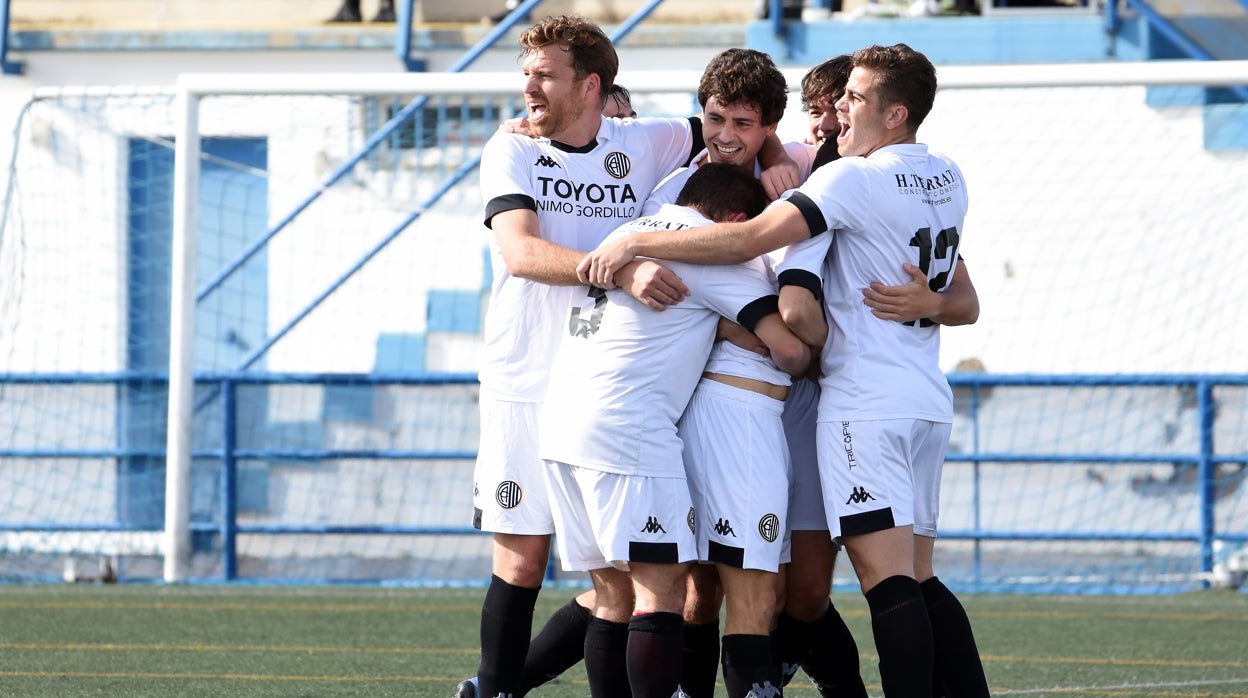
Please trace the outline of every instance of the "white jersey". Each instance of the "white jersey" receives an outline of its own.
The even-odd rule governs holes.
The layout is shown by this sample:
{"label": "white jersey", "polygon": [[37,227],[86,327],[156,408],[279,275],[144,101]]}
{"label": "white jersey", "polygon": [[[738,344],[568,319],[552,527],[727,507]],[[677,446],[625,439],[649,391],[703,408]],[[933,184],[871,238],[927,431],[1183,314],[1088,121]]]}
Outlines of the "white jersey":
{"label": "white jersey", "polygon": [[[595,249],[614,228],[639,216],[643,200],[658,182],[688,161],[695,143],[689,121],[684,119],[651,119],[621,120],[603,118],[595,141],[585,148],[573,149],[549,140],[502,133],[496,134],[485,144],[480,167],[486,226],[497,213],[524,207],[537,213],[541,238],[581,252]],[[575,287],[550,285],[511,276],[495,240],[491,235],[492,291],[484,323],[484,343],[480,380],[485,391],[499,400],[541,402],[565,313]]]}
{"label": "white jersey", "polygon": [[[786,198],[802,212],[814,238],[791,247],[792,257],[810,257],[808,245],[830,246],[824,268],[807,270],[823,276],[824,301],[829,317],[829,336],[821,355],[822,376],[819,421],[909,418],[941,422],[952,422],[952,394],[939,364],[939,326],[929,320],[901,323],[875,318],[860,292],[873,281],[898,285],[909,281],[902,262],[913,263],[926,272],[931,289],[941,291],[949,285],[956,265],[968,200],[963,174],[954,162],[920,144],[900,144],[879,149],[867,157],[841,158],[817,170],[804,185]],[[788,260],[777,269],[783,283],[790,272]]]}
{"label": "white jersey", "polygon": [[[605,291],[589,286],[576,287],[581,296],[564,311],[564,329],[546,399],[539,417],[539,454],[542,459],[600,471],[629,475],[684,478],[681,443],[676,426],[702,374],[721,314],[751,329],[759,318],[777,311],[777,298],[761,260],[736,265],[698,265],[665,261],[690,289],[690,296],[662,311],[653,311],[620,289]],[[684,207],[666,206],[654,217],[643,218],[620,228],[620,233],[693,227],[710,223],[697,212]]]}
{"label": "white jersey", "polygon": [[[726,340],[718,340],[713,347],[705,368],[705,372],[741,377],[760,381],[780,386],[789,386],[792,381],[791,376],[777,367],[770,357],[737,346]],[[775,259],[768,254],[760,258],[766,268],[769,280],[775,285],[776,278],[772,268]]]}
{"label": "white jersey", "polygon": [[[726,341],[718,341],[714,346],[705,369],[709,372],[748,378],[782,386],[791,385],[791,376],[777,368],[770,358],[736,346]],[[708,161],[708,150],[703,150],[688,167],[673,172],[650,194],[643,207],[643,215],[653,215],[662,205],[674,203],[688,179],[698,167]],[[809,177],[817,148],[808,144],[797,142],[791,142],[784,145],[789,156],[798,166],[800,179],[804,180]],[[755,167],[755,176],[761,176],[761,166],[756,160]],[[764,258],[770,271],[771,258]]]}
{"label": "white jersey", "polygon": [[[708,151],[704,149],[689,166],[673,172],[656,187],[645,201],[642,210],[644,216],[654,215],[663,204],[674,204],[684,185],[695,170],[709,159]],[[783,144],[787,154],[797,164],[799,171],[799,181],[804,181],[810,176],[817,147],[808,144],[797,142]],[[762,167],[755,159],[755,177],[761,176]]]}

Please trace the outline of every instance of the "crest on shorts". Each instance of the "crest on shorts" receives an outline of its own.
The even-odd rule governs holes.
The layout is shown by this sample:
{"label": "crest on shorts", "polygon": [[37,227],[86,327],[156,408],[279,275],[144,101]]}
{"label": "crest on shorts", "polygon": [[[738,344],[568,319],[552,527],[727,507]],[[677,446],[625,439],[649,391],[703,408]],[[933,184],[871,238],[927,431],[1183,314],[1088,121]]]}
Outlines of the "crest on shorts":
{"label": "crest on shorts", "polygon": [[604,167],[607,173],[617,179],[623,179],[628,175],[631,169],[631,162],[628,156],[622,152],[617,151],[613,151],[606,156],[604,160]]}
{"label": "crest on shorts", "polygon": [[496,501],[500,507],[507,509],[511,509],[519,505],[523,496],[522,490],[518,483],[513,481],[503,481],[498,486],[495,493]]}
{"label": "crest on shorts", "polygon": [[691,506],[688,511],[687,518],[687,524],[691,532],[695,532],[695,509]]}
{"label": "crest on shorts", "polygon": [[769,513],[763,516],[759,521],[758,526],[758,531],[761,537],[769,543],[775,542],[779,534],[780,521],[777,515]]}

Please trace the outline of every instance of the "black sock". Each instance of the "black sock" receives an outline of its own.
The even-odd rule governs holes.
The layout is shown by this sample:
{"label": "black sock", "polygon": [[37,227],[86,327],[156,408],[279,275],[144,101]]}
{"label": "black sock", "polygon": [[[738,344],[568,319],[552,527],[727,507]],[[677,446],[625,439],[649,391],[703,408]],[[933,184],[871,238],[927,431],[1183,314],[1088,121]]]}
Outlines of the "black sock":
{"label": "black sock", "polygon": [[719,627],[719,618],[707,624],[683,624],[683,640],[681,688],[691,698],[711,698],[714,693],[720,658],[719,653],[720,644]]}
{"label": "black sock", "polygon": [[629,698],[631,694],[626,661],[626,655],[629,637],[629,625],[590,617],[587,623],[583,651],[590,691],[590,695],[596,698]]}
{"label": "black sock", "polygon": [[525,663],[521,691],[516,698],[558,676],[581,661],[584,657],[586,632],[591,614],[590,610],[578,604],[575,597],[555,612],[531,642]]}
{"label": "black sock", "polygon": [[515,696],[519,694],[521,678],[530,638],[535,603],[540,589],[514,586],[493,575],[483,605],[481,619],[481,657],[478,673],[479,696],[483,698],[496,698],[500,695]]}
{"label": "black sock", "polygon": [[859,653],[853,635],[831,601],[823,616],[815,622],[815,636],[801,667],[812,680],[822,695],[840,698],[867,698],[867,693],[859,669]]}
{"label": "black sock", "polygon": [[755,698],[780,694],[780,668],[773,660],[773,644],[770,635],[731,634],[723,637],[723,676],[729,698]]}
{"label": "black sock", "polygon": [[917,581],[907,576],[895,575],[882,581],[865,593],[872,619],[872,629],[879,658],[879,667],[884,694],[889,698],[929,698],[932,694],[931,681],[934,651],[931,627],[922,593]]}
{"label": "black sock", "polygon": [[681,686],[681,650],[683,643],[683,619],[679,614],[667,612],[653,612],[634,616],[628,625],[628,676],[633,698],[670,698]]}
{"label": "black sock", "polygon": [[952,698],[987,698],[989,691],[982,663],[965,609],[955,595],[935,577],[931,577],[920,585],[925,601],[932,629],[934,644],[934,689]]}
{"label": "black sock", "polygon": [[817,629],[817,622],[807,622],[801,621],[782,611],[778,616],[777,627],[773,634],[773,649],[781,674],[782,685],[788,685],[805,658],[808,652],[814,645]]}

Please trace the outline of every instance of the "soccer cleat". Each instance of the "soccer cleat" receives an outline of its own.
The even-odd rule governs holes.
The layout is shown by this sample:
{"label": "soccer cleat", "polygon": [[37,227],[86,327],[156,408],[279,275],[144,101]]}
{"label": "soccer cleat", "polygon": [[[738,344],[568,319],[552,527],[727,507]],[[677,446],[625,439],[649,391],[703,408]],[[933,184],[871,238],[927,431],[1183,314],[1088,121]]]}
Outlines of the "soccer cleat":
{"label": "soccer cleat", "polygon": [[452,698],[477,698],[478,688],[477,677],[474,676],[458,683]]}

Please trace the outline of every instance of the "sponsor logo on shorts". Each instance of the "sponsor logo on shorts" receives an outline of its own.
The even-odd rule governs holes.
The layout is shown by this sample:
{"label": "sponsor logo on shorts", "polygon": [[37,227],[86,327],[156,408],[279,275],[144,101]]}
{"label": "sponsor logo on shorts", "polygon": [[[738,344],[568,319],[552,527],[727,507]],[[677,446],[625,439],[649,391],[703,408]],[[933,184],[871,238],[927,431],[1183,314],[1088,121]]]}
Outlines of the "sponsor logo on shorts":
{"label": "sponsor logo on shorts", "polygon": [[511,481],[504,481],[498,485],[495,493],[496,501],[501,508],[508,509],[512,509],[519,505],[523,496],[522,490],[518,483]]}
{"label": "sponsor logo on shorts", "polygon": [[617,179],[623,179],[628,175],[631,169],[631,162],[627,155],[619,151],[615,151],[608,154],[604,160],[604,167],[606,172]]}
{"label": "sponsor logo on shorts", "polygon": [[850,422],[844,421],[842,424],[843,440],[844,448],[847,460],[847,464],[849,469],[855,468],[857,464],[854,452],[852,438],[850,431]]}
{"label": "sponsor logo on shorts", "polygon": [[730,535],[733,537],[737,537],[729,521],[720,517],[714,527],[715,533],[721,536],[726,536]]}
{"label": "sponsor logo on shorts", "polygon": [[645,525],[640,532],[645,533],[666,533],[666,531],[655,516],[649,516]]}
{"label": "sponsor logo on shorts", "polygon": [[534,164],[534,166],[539,166],[559,168],[561,167],[555,160],[545,155],[541,155]]}
{"label": "sponsor logo on shorts", "polygon": [[778,516],[769,512],[761,518],[758,523],[758,531],[761,537],[769,543],[775,542],[778,537],[780,528],[780,521]]}
{"label": "sponsor logo on shorts", "polygon": [[691,532],[695,532],[695,509],[691,506],[688,511],[686,520],[689,528]]}
{"label": "sponsor logo on shorts", "polygon": [[871,495],[864,487],[858,486],[860,487],[854,487],[846,503],[847,504],[861,504],[871,500],[877,499]]}

